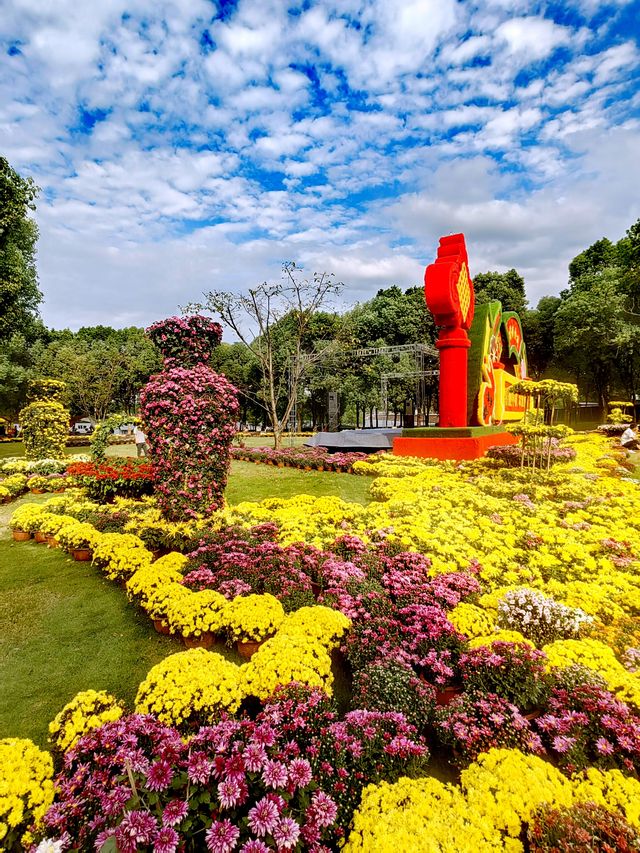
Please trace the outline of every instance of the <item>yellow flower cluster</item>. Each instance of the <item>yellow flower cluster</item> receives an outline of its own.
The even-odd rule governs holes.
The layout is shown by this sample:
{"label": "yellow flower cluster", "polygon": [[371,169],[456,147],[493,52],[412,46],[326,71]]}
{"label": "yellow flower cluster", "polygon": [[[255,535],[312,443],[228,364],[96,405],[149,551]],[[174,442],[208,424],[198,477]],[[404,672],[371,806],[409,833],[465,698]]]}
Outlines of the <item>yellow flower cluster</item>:
{"label": "yellow flower cluster", "polygon": [[199,637],[204,633],[220,633],[227,624],[227,611],[229,604],[222,594],[214,590],[207,589],[185,595],[172,597],[168,600],[165,618],[172,632],[189,637]]}
{"label": "yellow flower cluster", "polygon": [[274,637],[263,644],[243,669],[243,682],[245,694],[265,699],[280,685],[294,681],[323,689],[331,696],[333,677],[331,667],[331,649],[337,645],[340,638],[350,627],[350,620],[341,613],[322,606],[301,608],[287,617]]}
{"label": "yellow flower cluster", "polygon": [[41,750],[28,739],[9,738],[0,740],[0,850],[27,849],[33,839],[28,827],[39,824],[53,800],[54,793],[53,778],[53,763],[49,753]]}
{"label": "yellow flower cluster", "polygon": [[586,638],[579,640],[560,640],[545,646],[544,650],[548,658],[549,666],[563,668],[577,664],[591,669],[600,674],[605,680],[610,691],[616,694],[619,699],[632,704],[640,709],[640,678],[637,674],[627,671],[617,659],[612,649],[598,640]]}
{"label": "yellow flower cluster", "polygon": [[87,690],[79,693],[61,710],[49,725],[49,738],[54,747],[60,752],[65,752],[76,744],[79,739],[91,729],[119,719],[123,713],[123,708],[115,697],[104,691]]}
{"label": "yellow flower cluster", "polygon": [[482,637],[485,635],[491,635],[495,625],[495,618],[493,615],[482,608],[472,604],[461,602],[448,614],[449,619],[456,629],[470,638]]}
{"label": "yellow flower cluster", "polygon": [[285,617],[284,610],[279,600],[272,595],[268,594],[260,595],[252,594],[245,596],[238,596],[228,603],[225,615],[228,630],[231,640],[252,641],[261,641],[275,634]]}
{"label": "yellow flower cluster", "polygon": [[90,523],[76,521],[65,525],[57,532],[56,537],[62,547],[68,550],[84,548],[92,549],[96,547],[103,535],[96,530]]}
{"label": "yellow flower cluster", "polygon": [[546,804],[557,809],[578,802],[594,802],[612,810],[619,809],[633,826],[640,827],[640,781],[617,770],[603,772],[593,768],[569,780],[549,763],[536,756],[522,754],[519,750],[491,749],[461,773],[461,788],[431,778],[417,779],[402,778],[394,784],[384,783],[368,786],[363,793],[360,806],[355,813],[351,832],[344,848],[345,853],[358,853],[372,850],[393,853],[454,853],[465,851],[522,853],[524,848],[519,839],[522,828],[539,806]]}
{"label": "yellow flower cluster", "polygon": [[27,489],[27,476],[17,473],[0,479],[0,502],[9,500],[22,494]]}
{"label": "yellow flower cluster", "polygon": [[468,809],[465,797],[459,789],[434,778],[413,779],[401,778],[396,784],[369,785],[363,792],[361,802],[354,816],[352,830],[343,849],[345,853],[443,853],[460,853],[465,850],[480,853],[494,853],[515,848],[505,847],[502,837],[488,820]]}
{"label": "yellow flower cluster", "polygon": [[546,803],[556,807],[569,806],[573,800],[572,786],[570,781],[548,762],[534,755],[525,755],[518,750],[492,749],[482,755],[461,774],[461,783],[469,810],[488,819],[493,826],[504,832],[506,836],[517,839],[520,834],[523,821],[527,821],[539,806]]}
{"label": "yellow flower cluster", "polygon": [[102,568],[106,576],[111,580],[125,580],[129,577],[138,569],[151,563],[152,555],[144,546],[142,540],[132,534],[104,533],[99,538],[94,548],[93,558],[95,563]]}
{"label": "yellow flower cluster", "polygon": [[640,829],[640,781],[636,778],[624,774],[618,770],[601,771],[595,768],[588,768],[583,775],[574,777],[573,782],[574,794],[576,801],[585,802],[593,802],[606,808],[612,810],[616,809],[622,812],[631,825]]}
{"label": "yellow flower cluster", "polygon": [[203,724],[216,722],[223,710],[234,714],[238,709],[243,697],[241,686],[241,668],[230,662],[220,655],[200,648],[195,648],[169,656],[152,668],[138,690],[135,703],[136,713],[153,713],[165,724],[180,727],[195,722]]}
{"label": "yellow flower cluster", "polygon": [[45,511],[42,505],[30,503],[26,503],[14,510],[9,523],[10,529],[19,529],[33,532],[39,528],[40,519]]}

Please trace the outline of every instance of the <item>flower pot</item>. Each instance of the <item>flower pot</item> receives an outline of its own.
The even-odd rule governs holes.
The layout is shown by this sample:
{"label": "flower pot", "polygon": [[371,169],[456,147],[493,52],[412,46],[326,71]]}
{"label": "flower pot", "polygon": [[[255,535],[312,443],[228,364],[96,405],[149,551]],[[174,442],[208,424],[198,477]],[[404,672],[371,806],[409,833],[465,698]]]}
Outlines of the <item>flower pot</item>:
{"label": "flower pot", "polygon": [[314,581],[311,581],[311,590],[314,597],[317,600],[322,591],[321,588],[320,584]]}
{"label": "flower pot", "polygon": [[437,688],[435,696],[437,706],[446,706],[452,702],[455,697],[463,692],[461,687],[453,685],[449,685],[441,688]]}
{"label": "flower pot", "polygon": [[242,641],[238,640],[236,644],[237,651],[240,656],[248,660],[254,655],[264,642],[262,641]]}
{"label": "flower pot", "polygon": [[42,489],[35,488],[31,488],[30,491],[33,494],[44,494],[44,490]]}
{"label": "flower pot", "polygon": [[32,535],[30,532],[20,529],[14,529],[12,532],[12,536],[14,540],[19,542],[31,540]]}
{"label": "flower pot", "polygon": [[541,716],[543,712],[541,708],[537,708],[521,715],[528,721],[532,721],[536,719]]}
{"label": "flower pot", "polygon": [[212,632],[206,632],[197,637],[183,636],[183,640],[185,647],[189,649],[194,648],[200,648],[209,649],[213,644],[215,636]]}
{"label": "flower pot", "polygon": [[59,543],[55,536],[47,534],[46,539],[47,543],[50,548],[60,548]]}
{"label": "flower pot", "polygon": [[70,551],[72,558],[76,561],[89,561],[92,559],[93,553],[91,549],[87,548],[77,548]]}
{"label": "flower pot", "polygon": [[154,628],[159,634],[166,635],[171,635],[171,630],[167,622],[163,619],[154,619],[153,622]]}
{"label": "flower pot", "polygon": [[162,554],[162,553],[161,549],[154,549],[156,550],[151,550],[151,553],[154,561],[158,559]]}
{"label": "flower pot", "polygon": [[40,531],[36,531],[34,535],[34,539],[36,543],[46,543],[47,539],[47,535],[44,532]]}

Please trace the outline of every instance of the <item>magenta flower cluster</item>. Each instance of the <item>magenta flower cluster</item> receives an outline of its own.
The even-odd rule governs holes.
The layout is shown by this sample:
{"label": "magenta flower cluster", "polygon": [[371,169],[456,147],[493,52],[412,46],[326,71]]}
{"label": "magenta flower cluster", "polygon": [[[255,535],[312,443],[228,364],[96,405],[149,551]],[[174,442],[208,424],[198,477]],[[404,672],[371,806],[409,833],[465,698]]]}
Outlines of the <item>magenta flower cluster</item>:
{"label": "magenta flower cluster", "polygon": [[351,468],[355,462],[364,460],[368,458],[368,454],[360,452],[328,453],[327,448],[307,446],[275,449],[271,447],[262,447],[250,448],[246,447],[232,448],[232,457],[241,460],[299,468],[313,468],[345,473],[354,473]]}
{"label": "magenta flower cluster", "polygon": [[237,391],[225,378],[214,371],[203,361],[220,339],[219,326],[206,318],[205,317],[172,318],[153,325],[148,331],[153,340],[163,349],[165,360],[164,370],[150,379],[141,394],[141,412],[154,465],[155,489],[159,505],[167,518],[181,520],[216,511],[222,504],[229,463],[229,448],[236,430],[236,418],[238,410]]}
{"label": "magenta flower cluster", "polygon": [[215,853],[302,850],[326,853],[326,841],[337,816],[337,803],[315,782],[311,765],[294,742],[285,744],[270,722],[226,719],[214,726],[202,728],[186,745],[176,730],[163,726],[150,716],[131,715],[92,731],[66,754],[63,768],[56,780],[57,796],[44,821],[47,834],[64,842],[73,838],[73,849],[100,849],[112,838],[119,853],[149,850],[171,853],[184,849],[184,841],[202,839],[195,848]]}
{"label": "magenta flower cluster", "polygon": [[617,768],[627,773],[640,774],[640,718],[623,702],[601,687],[590,684],[581,684],[569,690],[561,687],[556,688],[550,695],[546,713],[534,721],[547,749],[566,772],[573,772],[588,766],[600,767],[604,769]]}
{"label": "magenta flower cluster", "polygon": [[214,348],[219,345],[222,338],[222,327],[217,323],[201,315],[192,315],[181,317],[170,317],[152,324],[146,331],[147,335],[161,353],[166,364],[189,365],[207,362]]}
{"label": "magenta flower cluster", "polygon": [[453,748],[455,761],[460,764],[465,764],[474,760],[479,754],[492,748],[514,748],[526,752],[543,753],[544,749],[539,735],[532,731],[529,721],[522,716],[517,707],[503,698],[490,693],[484,694],[463,694],[455,698],[446,706],[436,711],[435,730],[440,740]]}
{"label": "magenta flower cluster", "polygon": [[255,720],[223,718],[218,724],[200,728],[186,744],[175,729],[164,726],[151,716],[131,715],[87,733],[65,756],[63,767],[56,779],[56,798],[44,821],[47,836],[77,850],[101,849],[107,842],[123,853],[150,850],[171,853],[189,848],[217,853],[301,850],[326,853],[344,836],[364,785],[382,778],[396,778],[415,762],[428,760],[427,747],[401,714],[354,711],[341,720],[325,693],[298,684],[279,689]]}

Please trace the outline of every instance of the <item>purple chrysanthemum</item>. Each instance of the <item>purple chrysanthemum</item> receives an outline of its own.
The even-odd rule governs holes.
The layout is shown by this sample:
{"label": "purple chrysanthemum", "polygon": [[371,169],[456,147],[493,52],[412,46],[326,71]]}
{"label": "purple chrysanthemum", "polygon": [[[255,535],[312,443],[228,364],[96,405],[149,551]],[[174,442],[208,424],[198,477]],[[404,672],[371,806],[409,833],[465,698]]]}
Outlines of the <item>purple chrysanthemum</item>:
{"label": "purple chrysanthemum", "polygon": [[188,803],[182,800],[174,799],[169,802],[163,810],[162,819],[163,826],[175,826],[181,822],[186,816],[188,812]]}
{"label": "purple chrysanthemum", "polygon": [[256,835],[261,836],[272,833],[278,823],[280,817],[277,805],[272,801],[265,797],[259,801],[248,813],[248,820],[250,828]]}
{"label": "purple chrysanthemum", "polygon": [[228,820],[222,821],[214,821],[211,826],[207,831],[205,836],[208,853],[230,853],[235,849],[240,832],[238,828]]}

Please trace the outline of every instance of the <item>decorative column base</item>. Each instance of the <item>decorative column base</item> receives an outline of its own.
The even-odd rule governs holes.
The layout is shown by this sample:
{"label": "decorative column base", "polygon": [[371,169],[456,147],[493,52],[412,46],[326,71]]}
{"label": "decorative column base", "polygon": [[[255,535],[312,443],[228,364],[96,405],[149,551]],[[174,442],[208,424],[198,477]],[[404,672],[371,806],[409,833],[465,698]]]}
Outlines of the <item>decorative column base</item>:
{"label": "decorative column base", "polygon": [[403,430],[402,437],[393,439],[393,455],[456,461],[470,460],[483,457],[490,446],[516,445],[518,439],[502,427],[462,427],[460,428],[424,428]]}

